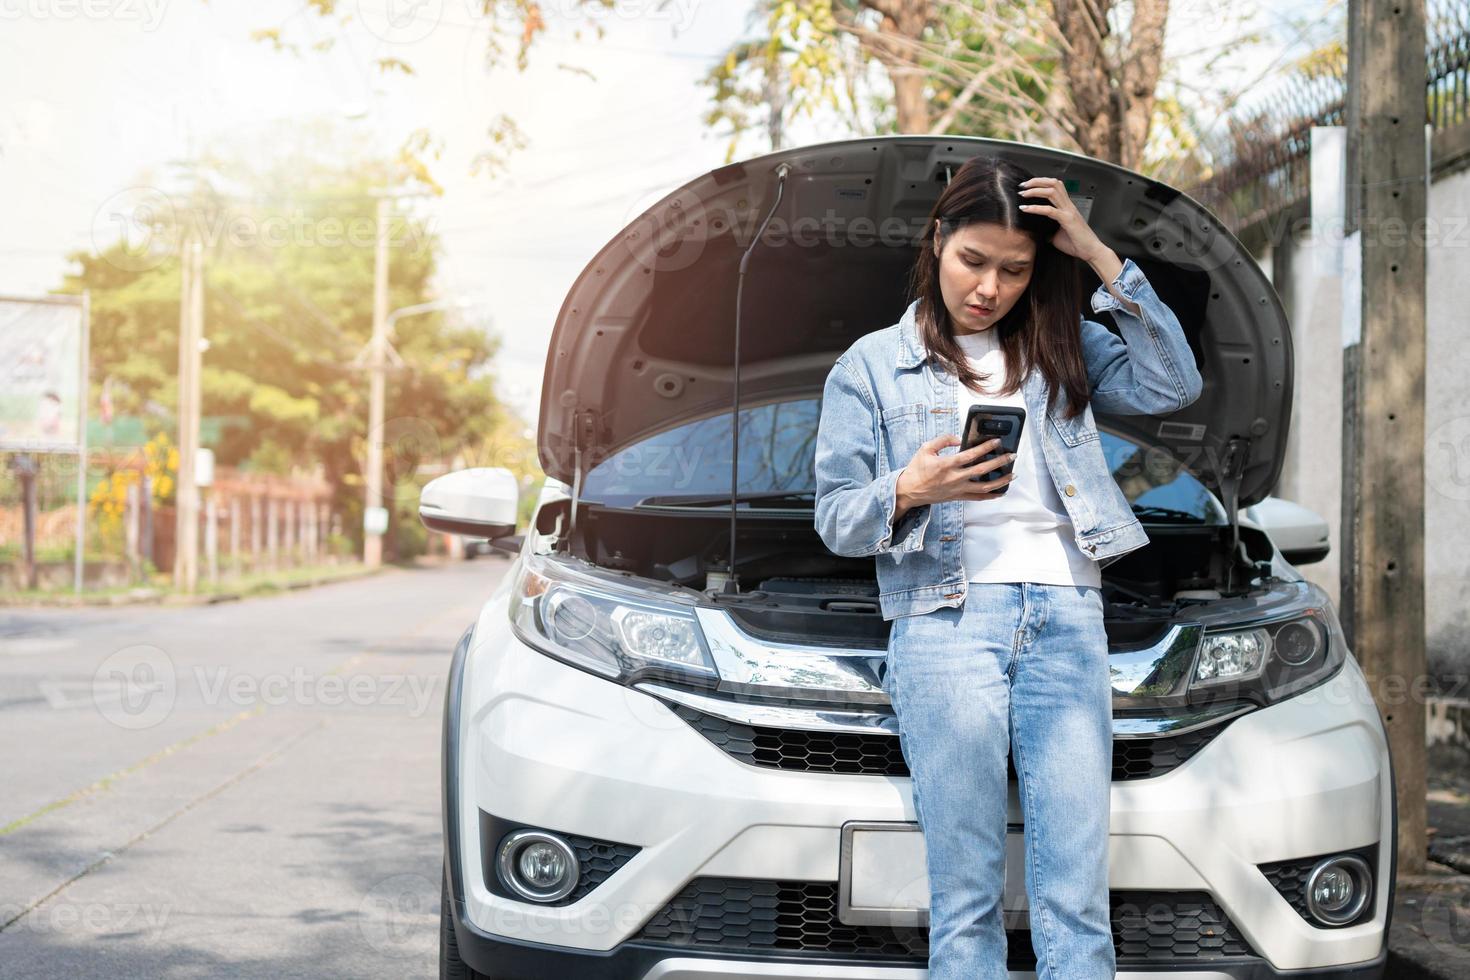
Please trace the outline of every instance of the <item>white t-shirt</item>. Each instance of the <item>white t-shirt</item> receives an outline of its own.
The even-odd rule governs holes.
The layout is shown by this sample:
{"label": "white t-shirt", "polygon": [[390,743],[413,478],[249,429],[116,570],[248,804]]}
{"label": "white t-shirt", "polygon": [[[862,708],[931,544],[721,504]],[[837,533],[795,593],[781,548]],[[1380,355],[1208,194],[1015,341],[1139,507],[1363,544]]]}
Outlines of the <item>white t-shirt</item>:
{"label": "white t-shirt", "polygon": [[[1022,582],[1100,586],[1101,576],[1097,563],[1082,553],[1074,541],[1074,528],[1049,474],[1034,428],[1046,419],[1027,416],[1012,467],[1015,475],[1002,497],[963,502],[963,561],[969,582]],[[1025,407],[1021,390],[1005,396],[992,394],[1004,385],[1007,367],[993,327],[974,334],[956,334],[956,341],[976,371],[990,375],[982,394],[958,383],[958,417],[962,427],[971,404]]]}

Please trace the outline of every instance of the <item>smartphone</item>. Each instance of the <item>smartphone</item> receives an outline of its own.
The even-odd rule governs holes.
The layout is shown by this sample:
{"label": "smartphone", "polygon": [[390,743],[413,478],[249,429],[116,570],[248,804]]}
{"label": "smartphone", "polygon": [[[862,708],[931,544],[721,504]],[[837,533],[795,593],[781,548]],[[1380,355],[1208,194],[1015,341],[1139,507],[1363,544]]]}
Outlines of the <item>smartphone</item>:
{"label": "smartphone", "polygon": [[[983,455],[973,466],[981,461],[994,459],[998,456],[1018,452],[1020,436],[1024,425],[1026,413],[1024,408],[1011,406],[971,405],[966,417],[961,448],[961,452],[994,438],[1002,440],[997,448]],[[982,482],[994,480],[1012,472],[1013,463],[1009,463],[971,478],[972,482]],[[1009,484],[997,488],[996,493],[1004,493],[1008,488]]]}

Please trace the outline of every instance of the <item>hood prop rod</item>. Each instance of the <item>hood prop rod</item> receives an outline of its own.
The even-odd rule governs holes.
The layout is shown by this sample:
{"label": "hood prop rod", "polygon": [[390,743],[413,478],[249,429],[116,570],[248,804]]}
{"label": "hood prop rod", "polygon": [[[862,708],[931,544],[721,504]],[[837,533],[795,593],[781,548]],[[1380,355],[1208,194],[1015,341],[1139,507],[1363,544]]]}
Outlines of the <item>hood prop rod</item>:
{"label": "hood prop rod", "polygon": [[572,541],[576,530],[582,480],[582,449],[584,442],[591,448],[595,445],[597,434],[597,422],[590,409],[576,409],[572,416],[572,441],[574,458],[573,479],[571,490],[569,523],[566,540]]}
{"label": "hood prop rod", "polygon": [[1223,502],[1230,520],[1231,534],[1231,560],[1226,569],[1226,593],[1232,591],[1234,563],[1239,551],[1239,516],[1238,511],[1239,487],[1249,453],[1249,441],[1240,437],[1231,437],[1225,445],[1225,457],[1220,468]]}
{"label": "hood prop rod", "polygon": [[790,164],[783,162],[776,167],[777,183],[775,200],[739,263],[735,308],[733,360],[732,451],[730,487],[730,514],[727,577],[721,591],[728,594],[739,592],[738,574],[736,570],[736,550],[739,450],[741,301],[747,268],[750,257],[781,202],[786,178],[791,169]]}

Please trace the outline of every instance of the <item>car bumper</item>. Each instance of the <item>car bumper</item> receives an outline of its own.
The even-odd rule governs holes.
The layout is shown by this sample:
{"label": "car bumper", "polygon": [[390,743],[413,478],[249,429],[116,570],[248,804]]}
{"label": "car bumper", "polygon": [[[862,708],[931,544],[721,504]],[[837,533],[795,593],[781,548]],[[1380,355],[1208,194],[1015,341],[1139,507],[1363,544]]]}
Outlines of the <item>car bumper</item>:
{"label": "car bumper", "polygon": [[[642,927],[694,878],[836,882],[841,826],[851,820],[914,821],[908,778],[773,770],[735,760],[651,696],[567,666],[522,644],[509,629],[502,600],[488,604],[469,642],[457,654],[446,707],[446,848],[456,933],[465,962],[490,977],[688,978],[725,977],[923,977],[923,963],[820,953],[681,947],[643,941]],[[1353,658],[1335,677],[1303,695],[1235,719],[1195,756],[1165,775],[1113,783],[1109,886],[1112,891],[1207,892],[1256,954],[1231,961],[1189,956],[1132,965],[1120,954],[1117,976],[1226,977],[1378,977],[1383,973],[1394,847],[1378,846],[1372,919],[1347,928],[1317,929],[1296,912],[1256,865],[1360,848],[1394,838],[1390,765],[1377,710]],[[585,898],[561,907],[536,906],[497,894],[488,885],[479,831],[481,816],[637,846],[638,852]],[[1008,860],[1007,905],[1025,905],[1019,860]],[[1009,819],[1022,822],[1013,785]]]}
{"label": "car bumper", "polygon": [[[479,931],[463,917],[463,907],[456,903],[454,922],[460,953],[467,964],[492,980],[543,980],[547,977],[574,977],[580,980],[923,980],[929,974],[924,966],[896,966],[889,962],[846,958],[776,956],[742,957],[671,951],[667,949],[627,941],[608,951],[571,950],[561,947],[517,941]],[[1174,970],[1131,971],[1121,967],[1115,975],[1118,980],[1283,980],[1382,980],[1388,952],[1384,951],[1368,962],[1348,966],[1281,972],[1264,963],[1224,964]],[[1015,969],[1008,975],[1015,980],[1033,980],[1036,971]]]}

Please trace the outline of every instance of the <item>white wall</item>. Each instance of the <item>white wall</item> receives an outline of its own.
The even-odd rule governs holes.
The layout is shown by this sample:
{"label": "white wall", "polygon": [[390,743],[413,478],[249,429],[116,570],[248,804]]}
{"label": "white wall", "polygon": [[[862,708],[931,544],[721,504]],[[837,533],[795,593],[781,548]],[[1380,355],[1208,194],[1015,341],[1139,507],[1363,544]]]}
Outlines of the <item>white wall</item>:
{"label": "white wall", "polygon": [[1277,292],[1289,293],[1294,362],[1293,401],[1285,464],[1276,494],[1309,507],[1325,518],[1329,527],[1330,554],[1321,562],[1301,567],[1304,576],[1323,587],[1336,602],[1339,597],[1341,539],[1342,325],[1341,229],[1342,225],[1342,166],[1345,141],[1341,126],[1313,128],[1313,157],[1312,234],[1276,243],[1275,247],[1293,249],[1290,265],[1291,282]]}
{"label": "white wall", "polygon": [[1426,385],[1426,621],[1431,668],[1441,672],[1470,673],[1470,527],[1470,171],[1460,171],[1432,184],[1427,211],[1432,223],[1428,253]]}
{"label": "white wall", "polygon": [[[1427,283],[1425,493],[1426,627],[1431,671],[1442,676],[1470,673],[1470,170],[1435,181],[1430,190]],[[1285,463],[1276,495],[1300,502],[1321,514],[1329,523],[1331,552],[1323,562],[1302,567],[1302,573],[1338,599],[1341,543],[1342,338],[1344,310],[1340,220],[1341,208],[1340,127],[1314,129],[1313,194],[1314,235],[1273,244],[1277,248],[1292,248],[1290,283],[1278,285],[1278,291],[1290,296],[1295,378],[1291,426]]]}

